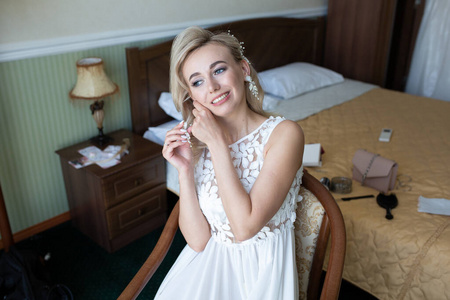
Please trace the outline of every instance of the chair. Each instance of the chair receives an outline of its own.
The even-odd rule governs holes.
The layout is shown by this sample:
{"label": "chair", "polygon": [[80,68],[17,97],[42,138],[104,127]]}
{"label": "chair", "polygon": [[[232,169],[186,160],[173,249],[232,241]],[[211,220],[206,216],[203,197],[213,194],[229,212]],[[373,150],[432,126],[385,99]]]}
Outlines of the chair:
{"label": "chair", "polygon": [[[307,299],[329,299],[338,299],[341,283],[345,256],[346,238],[345,227],[342,214],[335,200],[327,189],[315,178],[305,170],[302,180],[302,188],[300,194],[309,198],[310,203],[316,202],[321,204],[320,211],[324,211],[317,237],[313,239],[315,243],[315,249],[312,255],[312,261],[310,267],[308,264],[309,272],[309,278],[307,282]],[[154,274],[167,253],[173,240],[178,227],[179,202],[177,202],[172,211],[169,218],[157,243],[152,252],[138,272],[119,297],[118,299],[123,300],[136,299],[139,294]],[[329,257],[325,279],[321,287],[321,276],[322,270],[327,253],[328,243],[330,236],[331,240],[329,247]],[[307,194],[314,196],[311,198]]]}

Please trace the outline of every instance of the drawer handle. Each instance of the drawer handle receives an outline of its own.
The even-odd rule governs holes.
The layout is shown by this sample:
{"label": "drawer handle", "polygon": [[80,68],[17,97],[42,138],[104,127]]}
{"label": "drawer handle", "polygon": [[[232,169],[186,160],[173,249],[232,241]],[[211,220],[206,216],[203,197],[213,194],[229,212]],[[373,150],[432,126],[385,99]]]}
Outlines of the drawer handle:
{"label": "drawer handle", "polygon": [[142,180],[143,179],[139,178],[135,180],[134,183],[135,187],[136,187],[142,184]]}

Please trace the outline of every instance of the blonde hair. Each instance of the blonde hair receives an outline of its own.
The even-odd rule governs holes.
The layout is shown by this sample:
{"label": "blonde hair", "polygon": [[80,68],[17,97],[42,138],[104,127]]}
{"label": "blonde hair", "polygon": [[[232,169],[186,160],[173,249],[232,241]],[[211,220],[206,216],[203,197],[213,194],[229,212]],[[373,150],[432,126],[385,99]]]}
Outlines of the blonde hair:
{"label": "blonde hair", "polygon": [[[185,61],[193,51],[211,43],[216,43],[227,48],[237,63],[243,60],[249,61],[243,55],[240,42],[233,36],[225,32],[215,34],[209,31],[196,26],[185,29],[174,40],[171,51],[170,66],[170,88],[175,106],[182,113],[184,121],[191,125],[194,118],[192,111],[194,108],[192,101],[185,101],[189,96],[189,86],[184,79],[182,71]],[[250,76],[255,83],[258,89],[258,93],[257,97],[253,95],[247,87],[246,89],[246,101],[249,108],[260,115],[267,116],[262,107],[262,101],[257,99],[264,99],[264,93],[260,85],[257,74],[255,70],[249,62],[250,72]],[[192,136],[191,142],[194,150],[194,155],[200,149],[205,146]],[[248,85],[247,81],[245,84]]]}

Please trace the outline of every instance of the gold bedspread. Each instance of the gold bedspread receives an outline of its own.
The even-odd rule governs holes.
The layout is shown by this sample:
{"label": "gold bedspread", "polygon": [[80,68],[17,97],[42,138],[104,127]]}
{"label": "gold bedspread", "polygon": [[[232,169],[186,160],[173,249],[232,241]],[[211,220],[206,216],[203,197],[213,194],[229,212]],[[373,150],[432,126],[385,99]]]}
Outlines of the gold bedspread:
{"label": "gold bedspread", "polygon": [[[306,143],[321,143],[325,151],[321,168],[307,168],[315,178],[341,176],[352,177],[352,157],[357,149],[362,148],[396,161],[399,165],[399,172],[403,181],[410,177],[411,190],[399,189],[392,191],[398,196],[399,204],[392,212],[394,216],[394,220],[386,220],[385,215],[386,211],[377,205],[375,198],[362,199],[345,202],[339,199],[345,195],[334,194],[344,216],[347,233],[347,252],[343,278],[381,299],[450,299],[450,216],[436,215],[418,212],[418,196],[450,199],[450,102],[447,102],[376,88],[350,101],[299,121],[305,133]],[[371,194],[376,196],[378,192],[353,181],[353,192],[344,196],[353,196]],[[393,134],[389,143],[379,142],[378,138],[382,128],[393,128]]]}

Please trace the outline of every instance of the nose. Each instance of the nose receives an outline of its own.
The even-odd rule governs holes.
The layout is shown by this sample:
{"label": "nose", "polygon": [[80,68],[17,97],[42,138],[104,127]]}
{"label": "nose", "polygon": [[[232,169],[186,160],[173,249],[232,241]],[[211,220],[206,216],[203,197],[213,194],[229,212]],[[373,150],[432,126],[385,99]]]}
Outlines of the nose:
{"label": "nose", "polygon": [[218,82],[213,78],[212,77],[209,81],[209,92],[212,93],[218,90],[219,90],[220,86]]}

